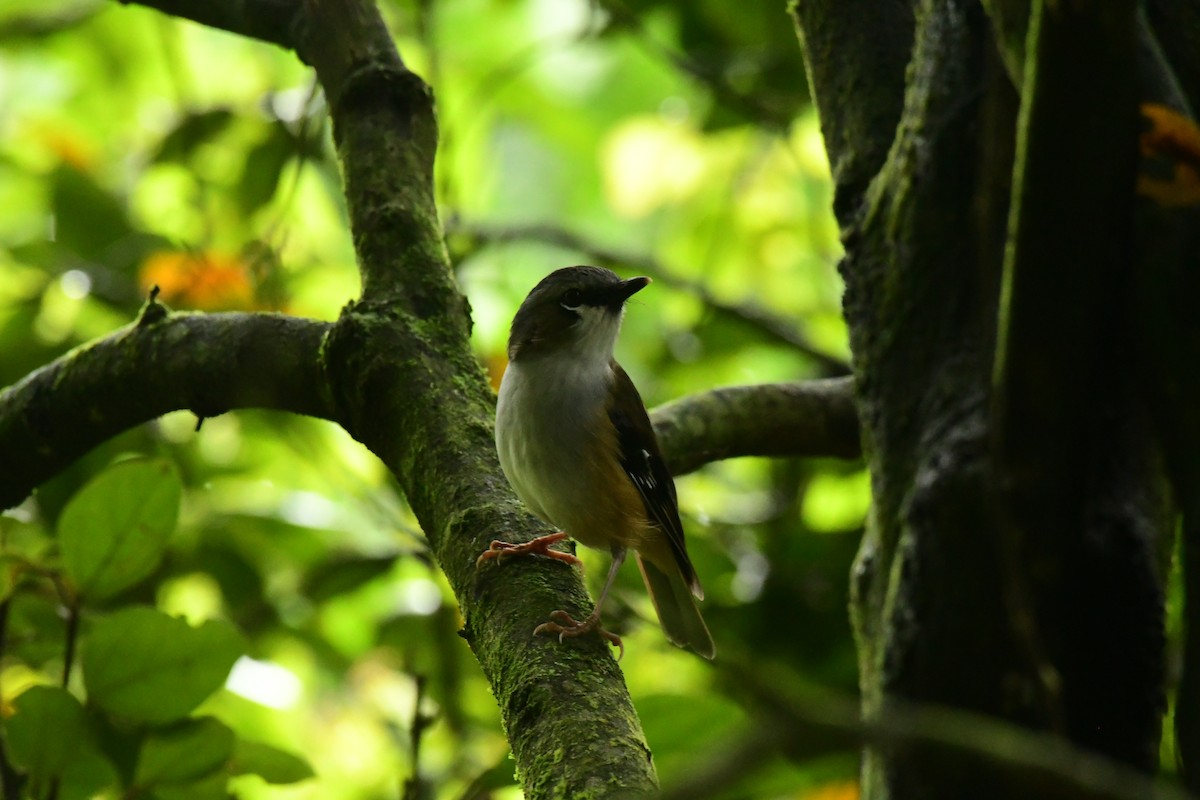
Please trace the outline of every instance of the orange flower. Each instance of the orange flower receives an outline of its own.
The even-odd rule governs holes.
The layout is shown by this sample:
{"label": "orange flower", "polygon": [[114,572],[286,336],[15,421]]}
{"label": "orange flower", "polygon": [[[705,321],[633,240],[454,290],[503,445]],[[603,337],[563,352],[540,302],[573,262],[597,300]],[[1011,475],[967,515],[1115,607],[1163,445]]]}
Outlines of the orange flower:
{"label": "orange flower", "polygon": [[803,800],[858,800],[860,795],[857,781],[851,780],[828,783],[801,796]]}
{"label": "orange flower", "polygon": [[1142,132],[1139,143],[1144,160],[1143,169],[1138,177],[1137,192],[1165,207],[1174,207],[1200,204],[1200,130],[1194,121],[1165,106],[1150,103],[1141,105],[1141,113],[1151,126]]}
{"label": "orange flower", "polygon": [[148,292],[153,286],[159,286],[161,299],[168,304],[204,310],[247,310],[255,307],[255,292],[249,276],[248,266],[238,257],[212,252],[158,251],[149,255],[143,262],[139,271],[139,282],[144,292]]}

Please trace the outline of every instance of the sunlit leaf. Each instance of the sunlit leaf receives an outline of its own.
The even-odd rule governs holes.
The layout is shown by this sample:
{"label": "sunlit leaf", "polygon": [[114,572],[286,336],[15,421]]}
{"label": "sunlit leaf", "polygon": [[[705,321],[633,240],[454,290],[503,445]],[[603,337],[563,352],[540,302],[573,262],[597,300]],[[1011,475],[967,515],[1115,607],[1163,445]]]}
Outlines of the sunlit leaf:
{"label": "sunlit leaf", "polygon": [[720,695],[713,694],[706,696],[690,696],[683,703],[678,695],[655,695],[639,698],[638,706],[647,740],[654,751],[656,765],[660,775],[668,786],[674,775],[685,772],[694,765],[697,754],[729,737],[745,719],[746,713]]}
{"label": "sunlit leaf", "polygon": [[55,171],[51,182],[54,219],[54,239],[69,248],[78,256],[89,259],[102,260],[104,250],[133,232],[126,211],[124,202],[98,183],[91,175],[72,166],[62,165]]}
{"label": "sunlit leaf", "polygon": [[282,124],[273,127],[269,136],[250,151],[247,156],[239,184],[238,199],[239,208],[243,214],[249,214],[269,202],[274,195],[285,167],[296,154],[296,146],[294,138]]}
{"label": "sunlit leaf", "polygon": [[235,746],[232,764],[232,774],[254,774],[273,784],[286,784],[298,782],[313,777],[315,773],[306,759],[264,743],[239,740]]}
{"label": "sunlit leaf", "polygon": [[343,557],[318,564],[307,577],[303,586],[303,593],[314,601],[319,602],[353,591],[372,580],[389,572],[396,563],[395,557],[372,557],[350,558]]}
{"label": "sunlit leaf", "polygon": [[24,577],[38,572],[40,568],[44,568],[52,542],[40,525],[17,520],[9,517],[0,517],[0,601],[8,599]]}
{"label": "sunlit leaf", "polygon": [[233,664],[244,650],[239,635],[228,623],[213,620],[194,628],[183,621],[150,608],[133,607],[114,613],[96,623],[90,631],[84,644],[82,664],[89,700],[115,715],[145,722],[164,723],[182,718],[223,684]]}
{"label": "sunlit leaf", "polygon": [[150,158],[154,162],[186,160],[199,147],[217,136],[228,127],[235,118],[233,112],[226,108],[215,108],[188,112],[182,116],[161,142],[158,149]]}
{"label": "sunlit leaf", "polygon": [[167,461],[138,459],[118,463],[99,475],[76,494],[66,506],[59,520],[58,533],[65,568],[77,590],[85,600],[100,601],[131,587],[149,575],[160,562],[167,543],[177,524],[182,486],[174,467]]}

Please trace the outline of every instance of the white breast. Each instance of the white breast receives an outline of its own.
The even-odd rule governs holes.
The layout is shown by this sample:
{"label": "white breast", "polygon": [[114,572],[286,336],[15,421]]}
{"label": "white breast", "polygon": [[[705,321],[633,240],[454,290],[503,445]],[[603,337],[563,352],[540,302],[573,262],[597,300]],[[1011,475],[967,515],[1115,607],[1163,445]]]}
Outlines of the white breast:
{"label": "white breast", "polygon": [[569,533],[584,544],[591,544],[587,531],[592,528],[587,509],[597,507],[595,480],[587,474],[581,454],[591,445],[589,429],[602,414],[613,374],[607,360],[571,358],[559,353],[510,364],[502,380],[497,408],[496,442],[501,465],[513,489],[530,510],[547,523]]}

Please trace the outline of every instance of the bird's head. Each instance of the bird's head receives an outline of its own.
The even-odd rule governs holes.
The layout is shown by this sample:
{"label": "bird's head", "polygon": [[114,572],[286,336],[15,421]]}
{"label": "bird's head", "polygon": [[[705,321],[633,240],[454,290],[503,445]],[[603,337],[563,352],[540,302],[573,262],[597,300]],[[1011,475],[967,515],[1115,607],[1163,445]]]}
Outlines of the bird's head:
{"label": "bird's head", "polygon": [[610,359],[620,327],[625,301],[652,281],[645,276],[623,280],[610,270],[591,266],[574,266],[559,269],[551,273],[531,290],[513,320],[508,347],[510,362],[558,353],[589,359]]}

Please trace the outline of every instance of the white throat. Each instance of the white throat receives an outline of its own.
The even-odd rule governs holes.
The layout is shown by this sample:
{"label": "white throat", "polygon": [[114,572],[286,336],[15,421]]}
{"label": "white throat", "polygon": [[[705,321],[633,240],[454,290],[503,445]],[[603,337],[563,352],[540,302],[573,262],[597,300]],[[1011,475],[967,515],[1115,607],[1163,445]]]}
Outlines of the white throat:
{"label": "white throat", "polygon": [[624,312],[623,308],[615,314],[606,308],[584,305],[575,310],[581,317],[570,332],[571,338],[562,355],[573,361],[587,362],[587,368],[595,368],[597,363],[606,369],[613,356],[614,347],[619,334]]}
{"label": "white throat", "polygon": [[612,377],[610,364],[624,311],[616,314],[599,307],[581,306],[577,311],[580,318],[568,333],[569,339],[562,345],[543,353],[530,354],[509,364],[501,389],[502,404],[508,394],[530,391],[535,397],[523,400],[545,406],[540,413],[552,413],[550,408],[559,408],[568,415],[586,414],[605,401]]}

